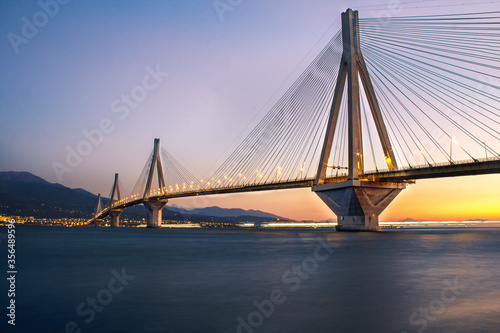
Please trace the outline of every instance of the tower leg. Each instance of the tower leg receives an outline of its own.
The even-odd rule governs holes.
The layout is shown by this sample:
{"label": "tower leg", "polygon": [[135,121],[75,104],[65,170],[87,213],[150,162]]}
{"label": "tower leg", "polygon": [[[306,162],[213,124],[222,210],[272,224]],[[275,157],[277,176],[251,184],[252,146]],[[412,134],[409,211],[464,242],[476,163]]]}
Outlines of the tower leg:
{"label": "tower leg", "polygon": [[318,185],[313,187],[313,191],[328,205],[337,216],[338,225],[337,231],[380,231],[379,220],[379,216],[382,212],[405,187],[405,183],[386,183],[370,182],[355,180],[348,180],[350,181],[339,183],[333,183],[325,185]]}
{"label": "tower leg", "polygon": [[168,200],[164,199],[162,200],[153,200],[144,202],[144,206],[146,207],[148,216],[147,225],[148,228],[161,228],[162,218],[162,210],[165,206],[167,204]]}
{"label": "tower leg", "polygon": [[124,211],[120,210],[112,210],[108,212],[111,218],[111,222],[110,226],[113,227],[119,227],[120,225],[119,218],[121,214]]}

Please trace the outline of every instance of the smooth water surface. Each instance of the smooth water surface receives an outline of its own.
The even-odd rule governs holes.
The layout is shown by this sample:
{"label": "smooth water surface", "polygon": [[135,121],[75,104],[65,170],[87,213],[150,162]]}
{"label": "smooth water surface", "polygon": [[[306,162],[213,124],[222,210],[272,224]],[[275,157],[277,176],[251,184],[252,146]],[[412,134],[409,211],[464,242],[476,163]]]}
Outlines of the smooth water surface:
{"label": "smooth water surface", "polygon": [[[0,327],[2,332],[163,332],[274,332],[500,332],[500,229],[399,230],[376,233],[339,233],[331,231],[191,229],[187,230],[131,228],[78,228],[17,226],[17,245],[16,326],[11,328],[4,313]],[[6,254],[6,238],[1,238],[2,253]],[[1,295],[5,295],[8,287],[4,279]],[[1,263],[5,273],[6,258]]]}

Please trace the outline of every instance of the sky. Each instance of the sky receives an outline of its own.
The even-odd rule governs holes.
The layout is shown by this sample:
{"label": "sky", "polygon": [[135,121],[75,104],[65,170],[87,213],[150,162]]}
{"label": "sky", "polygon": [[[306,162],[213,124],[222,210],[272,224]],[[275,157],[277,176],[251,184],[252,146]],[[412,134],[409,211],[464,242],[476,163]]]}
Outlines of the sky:
{"label": "sky", "polygon": [[[277,94],[340,29],[340,13],[349,7],[360,10],[360,17],[381,17],[460,12],[471,6],[453,1],[395,1],[263,0],[93,1],[63,0],[20,1],[0,0],[0,78],[0,171],[28,171],[49,181],[73,188],[83,188],[93,193],[109,193],[115,172],[119,173],[125,189],[133,187],[152,149],[154,138],[161,138],[162,146],[187,166],[201,174],[210,175],[265,113],[265,109]],[[500,175],[419,180],[402,192],[381,216],[381,221],[395,221],[407,218],[421,220],[500,219]],[[189,207],[221,206],[263,210],[289,218],[314,220],[336,217],[309,188],[247,194],[222,195],[170,200],[172,204]],[[483,3],[472,6],[474,11],[500,9],[500,3]],[[75,159],[74,152],[80,150],[86,153]]]}

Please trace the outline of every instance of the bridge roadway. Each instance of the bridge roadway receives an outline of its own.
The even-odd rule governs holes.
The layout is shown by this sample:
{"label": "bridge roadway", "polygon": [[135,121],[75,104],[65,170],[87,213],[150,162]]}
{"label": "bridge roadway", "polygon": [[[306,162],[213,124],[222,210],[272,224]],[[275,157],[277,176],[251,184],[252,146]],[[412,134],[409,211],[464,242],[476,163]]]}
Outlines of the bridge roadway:
{"label": "bridge roadway", "polygon": [[363,175],[366,179],[366,180],[384,182],[397,182],[422,179],[452,177],[500,173],[500,157],[493,157],[472,161],[468,160],[464,161],[456,161],[451,164],[449,163],[445,163],[430,165],[423,165],[414,167],[402,168],[393,171],[385,170],[373,172],[368,172]]}
{"label": "bridge roadway", "polygon": [[[452,164],[449,163],[402,168],[393,171],[385,170],[365,173],[359,177],[363,181],[388,182],[410,182],[419,179],[424,179],[476,175],[500,173],[500,157],[469,161],[457,161]],[[258,191],[288,189],[312,187],[314,183],[314,178],[309,179],[251,185],[237,186],[224,188],[206,189],[174,193],[163,193],[151,196],[146,199],[142,198],[130,199],[123,199],[114,203],[111,207],[107,207],[96,216],[87,222],[89,222],[106,217],[110,210],[119,210],[151,200],[169,199],[205,195],[249,192]],[[336,177],[330,177],[325,179],[325,184],[346,181],[348,175],[343,175]]]}
{"label": "bridge roadway", "polygon": [[[117,209],[117,210],[143,203],[144,202],[150,200],[155,200],[168,199],[206,195],[249,192],[254,191],[276,190],[283,189],[290,189],[297,188],[312,187],[314,179],[311,179],[270,183],[266,184],[250,185],[239,186],[223,188],[209,189],[205,189],[174,193],[162,193],[158,195],[154,195],[150,196],[146,199],[142,198],[130,199],[123,199],[114,203],[111,207],[107,207],[103,210],[95,217],[89,221],[103,218],[108,215],[109,210]],[[346,180],[347,176],[343,177],[339,177],[337,181]]]}

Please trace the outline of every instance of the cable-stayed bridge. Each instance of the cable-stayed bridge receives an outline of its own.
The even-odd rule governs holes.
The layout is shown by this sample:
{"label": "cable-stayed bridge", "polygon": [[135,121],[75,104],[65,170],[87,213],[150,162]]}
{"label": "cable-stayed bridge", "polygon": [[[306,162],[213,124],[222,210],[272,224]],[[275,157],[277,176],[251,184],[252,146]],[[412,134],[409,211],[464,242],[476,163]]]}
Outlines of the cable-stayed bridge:
{"label": "cable-stayed bridge", "polygon": [[393,19],[387,26],[375,19],[360,19],[357,12],[349,9],[342,14],[342,28],[328,43],[250,133],[213,174],[206,178],[195,177],[171,155],[160,147],[159,139],[155,139],[154,148],[133,190],[127,195],[122,195],[117,173],[106,207],[99,201],[90,223],[109,215],[114,226],[118,226],[120,213],[128,206],[144,204],[148,211],[148,227],[161,227],[161,210],[171,198],[228,193],[310,187],[338,216],[338,230],[379,230],[378,217],[407,184],[418,179],[500,173],[500,12],[398,17]]}

